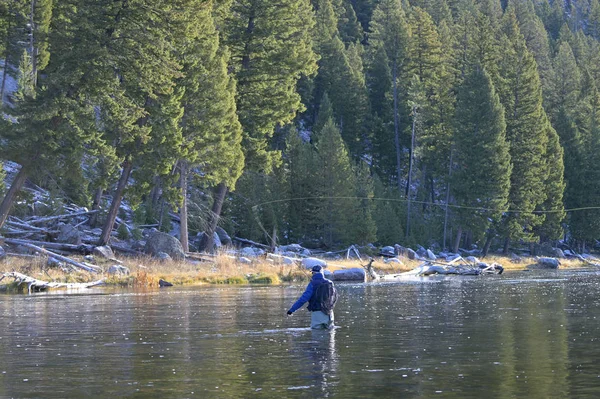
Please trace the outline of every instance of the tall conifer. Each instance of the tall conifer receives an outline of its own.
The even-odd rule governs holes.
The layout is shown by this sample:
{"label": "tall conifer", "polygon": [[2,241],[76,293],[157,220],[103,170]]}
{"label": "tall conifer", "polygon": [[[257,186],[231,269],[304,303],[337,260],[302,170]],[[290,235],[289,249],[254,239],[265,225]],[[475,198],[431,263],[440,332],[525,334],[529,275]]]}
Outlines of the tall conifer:
{"label": "tall conifer", "polygon": [[458,90],[456,112],[456,127],[454,135],[455,147],[451,191],[455,204],[459,206],[454,212],[456,216],[455,221],[459,232],[468,230],[478,237],[489,227],[491,222],[498,221],[503,211],[507,210],[511,170],[509,146],[506,140],[506,126],[503,107],[488,75],[479,64],[471,68]]}

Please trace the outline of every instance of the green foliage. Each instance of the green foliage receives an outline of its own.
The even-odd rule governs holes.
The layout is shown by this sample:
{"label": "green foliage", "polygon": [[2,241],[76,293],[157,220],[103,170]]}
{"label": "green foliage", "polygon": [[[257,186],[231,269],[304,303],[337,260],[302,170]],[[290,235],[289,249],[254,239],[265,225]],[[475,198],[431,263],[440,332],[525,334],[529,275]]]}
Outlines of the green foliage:
{"label": "green foliage", "polygon": [[509,151],[509,145],[506,140],[506,126],[503,108],[489,76],[480,65],[475,65],[468,73],[458,90],[456,112],[456,127],[454,137],[454,151],[451,190],[455,203],[459,207],[454,210],[456,224],[475,234],[482,234],[494,222],[498,221],[502,214],[506,210],[510,185],[511,167]]}
{"label": "green foliage", "polygon": [[514,13],[508,13],[504,15],[503,28],[503,40],[505,55],[500,65],[501,84],[497,89],[506,112],[506,138],[510,145],[510,154],[513,167],[509,198],[509,209],[511,213],[507,214],[503,223],[505,237],[535,241],[536,239],[533,229],[544,221],[544,214],[536,214],[532,212],[546,200],[544,186],[547,177],[546,154],[548,139],[546,132],[546,117],[542,105],[541,86],[535,60],[525,45],[525,41],[519,29]]}
{"label": "green foliage", "polygon": [[117,237],[122,240],[126,240],[130,238],[131,236],[129,229],[125,223],[121,223],[117,229]]}
{"label": "green foliage", "polygon": [[230,67],[238,81],[238,87],[236,100],[239,119],[244,130],[243,143],[247,167],[256,170],[270,171],[274,162],[279,156],[269,150],[268,141],[277,125],[284,125],[292,120],[298,111],[303,110],[299,95],[296,91],[296,84],[301,75],[308,76],[315,74],[317,57],[313,51],[310,40],[310,36],[315,23],[309,2],[305,0],[285,0],[274,2],[270,0],[240,0],[233,3],[224,27],[226,42],[231,52]]}

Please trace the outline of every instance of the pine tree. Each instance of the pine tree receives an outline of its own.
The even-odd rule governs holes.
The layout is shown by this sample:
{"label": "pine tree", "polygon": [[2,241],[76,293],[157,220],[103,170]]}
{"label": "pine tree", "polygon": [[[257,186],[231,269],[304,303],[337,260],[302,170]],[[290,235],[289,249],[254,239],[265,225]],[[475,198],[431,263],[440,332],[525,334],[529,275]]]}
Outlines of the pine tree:
{"label": "pine tree", "polygon": [[356,209],[354,213],[354,220],[351,224],[351,233],[350,238],[352,243],[363,245],[374,242],[377,236],[377,229],[376,224],[373,218],[374,208],[373,200],[374,194],[373,180],[368,166],[364,161],[360,161],[354,168],[354,173],[356,177],[355,190],[354,194],[357,198],[355,202]]}
{"label": "pine tree", "polygon": [[399,194],[397,190],[391,190],[383,184],[379,178],[375,175],[374,180],[375,209],[374,216],[377,232],[377,242],[383,245],[387,245],[399,242],[404,236],[404,232],[402,224],[403,219],[398,208],[399,200]]}
{"label": "pine tree", "polygon": [[545,159],[548,138],[544,125],[545,115],[542,105],[541,86],[534,58],[526,47],[525,41],[519,30],[515,14],[513,12],[505,14],[503,23],[505,56],[500,66],[501,83],[498,92],[506,113],[506,136],[510,146],[510,153],[513,166],[510,189],[509,206],[510,211],[503,222],[504,235],[506,239],[504,251],[508,250],[508,240],[521,238],[528,241],[536,241],[533,229],[544,221],[544,215],[534,214],[533,211],[546,200],[544,188],[547,169]]}
{"label": "pine tree", "polygon": [[290,134],[286,143],[285,160],[289,175],[289,198],[291,199],[289,205],[289,239],[293,242],[301,242],[308,238],[312,239],[316,238],[314,234],[318,227],[318,221],[316,220],[317,210],[321,201],[317,197],[319,194],[316,187],[316,179],[318,174],[316,153],[313,147],[310,143],[306,142],[297,134]]}
{"label": "pine tree", "polygon": [[6,99],[9,78],[16,80],[18,76],[19,66],[19,62],[21,58],[27,42],[27,24],[29,21],[28,14],[29,8],[27,7],[30,2],[23,0],[13,1],[0,3],[0,60],[2,60],[2,73],[0,76],[0,108],[2,108]]}
{"label": "pine tree", "polygon": [[549,96],[550,109],[554,111],[554,115],[562,111],[569,115],[573,115],[577,107],[578,98],[581,90],[581,77],[576,60],[569,43],[565,41],[560,41],[557,54],[554,60],[554,70],[555,70],[553,82],[552,91]]}
{"label": "pine tree", "polygon": [[546,201],[540,205],[539,210],[546,212],[543,224],[536,228],[536,235],[544,242],[560,239],[563,235],[563,230],[562,223],[566,215],[564,210],[563,195],[565,190],[563,154],[564,152],[559,140],[559,136],[551,125],[549,121],[545,121],[544,124],[546,132],[548,136],[548,146],[546,150],[547,155],[546,160],[548,169],[547,174],[547,181],[545,186],[546,196]]}
{"label": "pine tree", "polygon": [[[184,143],[182,158],[180,162],[180,187],[182,198],[180,209],[180,237],[184,250],[188,251],[187,236],[187,201],[188,169],[198,167],[201,171],[196,180],[206,185],[215,186],[223,182],[231,189],[235,188],[235,184],[242,171],[244,158],[241,146],[242,130],[236,114],[235,97],[235,82],[227,73],[228,52],[222,47],[212,17],[213,9],[210,3],[198,3],[196,11],[188,9],[190,16],[189,24],[190,29],[179,50],[184,76],[178,83],[186,89],[182,101],[184,112],[181,124]],[[208,241],[202,245],[212,249],[212,235],[207,235]]]}
{"label": "pine tree", "polygon": [[[320,0],[318,4],[316,18],[317,22],[315,38],[315,51],[320,55],[319,66],[319,72],[314,81],[314,91],[312,97],[316,99],[321,99],[326,91],[331,102],[335,119],[352,156],[357,158],[364,152],[365,136],[365,122],[368,111],[368,101],[364,76],[360,44],[350,44],[346,49],[341,39],[337,26],[337,18],[331,0]],[[320,105],[315,102],[310,110],[312,117],[311,121],[314,125],[316,111]]]}
{"label": "pine tree", "polygon": [[[511,170],[509,146],[506,140],[506,125],[504,115],[504,109],[494,88],[490,76],[478,65],[471,68],[458,90],[456,110],[456,127],[454,135],[455,146],[451,190],[454,201],[458,208],[454,211],[459,237],[462,231],[472,231],[476,236],[488,229],[491,223],[499,220],[503,212],[507,209]],[[453,250],[457,251],[458,239]]]}
{"label": "pine tree", "polygon": [[[589,96],[581,102],[578,117],[581,128],[580,144],[577,158],[579,169],[577,175],[572,177],[576,182],[569,187],[572,182],[567,180],[567,196],[568,202],[567,207],[573,209],[597,206],[597,200],[600,193],[599,174],[597,166],[600,161],[600,95],[597,89],[593,88]],[[596,239],[600,236],[600,212],[594,208],[589,210],[575,210],[570,214],[569,223],[569,229],[574,239],[581,245]],[[565,159],[567,154],[565,149]]]}
{"label": "pine tree", "polygon": [[316,136],[317,165],[320,172],[317,176],[317,191],[322,199],[317,214],[319,225],[318,231],[321,233],[323,242],[329,247],[338,244],[347,244],[352,237],[351,232],[352,219],[356,210],[356,200],[354,196],[355,181],[348,152],[342,139],[339,129],[330,119]]}
{"label": "pine tree", "polygon": [[230,66],[234,73],[238,84],[236,101],[239,119],[244,131],[243,143],[247,167],[257,170],[269,171],[273,161],[279,156],[269,151],[268,142],[276,126],[288,124],[302,108],[300,97],[296,91],[296,85],[301,75],[311,75],[316,72],[316,57],[312,49],[310,34],[315,24],[309,0],[286,0],[275,2],[268,0],[235,0],[232,5],[226,24],[226,43],[231,51]]}
{"label": "pine tree", "polygon": [[407,52],[410,29],[405,19],[405,15],[399,0],[382,0],[374,11],[370,26],[371,34],[368,39],[373,45],[380,46],[385,50],[391,73],[393,108],[394,146],[395,150],[395,179],[399,191],[403,191],[402,178],[402,158],[401,133],[406,123],[407,110],[403,112],[403,108],[401,104],[405,103],[401,98],[403,94],[397,85],[404,76],[408,62]]}

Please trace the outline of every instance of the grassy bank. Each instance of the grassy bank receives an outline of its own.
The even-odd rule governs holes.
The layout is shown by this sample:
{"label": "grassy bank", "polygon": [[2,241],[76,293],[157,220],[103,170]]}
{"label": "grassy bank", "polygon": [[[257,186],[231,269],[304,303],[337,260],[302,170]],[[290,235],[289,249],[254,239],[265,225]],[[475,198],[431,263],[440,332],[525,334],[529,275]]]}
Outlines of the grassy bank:
{"label": "grassy bank", "polygon": [[[65,272],[59,268],[46,266],[46,258],[29,259],[9,258],[0,263],[0,272],[17,271],[40,280],[70,283],[90,282],[105,277],[107,285],[127,287],[158,287],[161,279],[176,285],[231,284],[276,284],[308,281],[311,273],[296,265],[286,265],[262,258],[257,259],[251,264],[242,263],[226,255],[222,254],[212,258],[211,262],[170,261],[164,262],[148,257],[122,258],[122,265],[130,269],[130,275],[99,275],[81,271]],[[377,258],[373,264],[376,271],[381,274],[397,273],[407,271],[419,266],[422,262],[403,258],[401,263],[384,263],[381,258]],[[523,258],[516,262],[507,257],[491,256],[485,259],[486,263],[499,263],[507,270],[521,270],[535,267],[535,259]],[[328,262],[328,269],[332,271],[349,268],[362,267],[361,262],[354,260],[336,260]],[[576,260],[563,260],[561,262],[561,268],[574,268],[586,266],[583,262]],[[97,260],[96,264],[106,270],[116,262],[107,260],[103,261]]]}

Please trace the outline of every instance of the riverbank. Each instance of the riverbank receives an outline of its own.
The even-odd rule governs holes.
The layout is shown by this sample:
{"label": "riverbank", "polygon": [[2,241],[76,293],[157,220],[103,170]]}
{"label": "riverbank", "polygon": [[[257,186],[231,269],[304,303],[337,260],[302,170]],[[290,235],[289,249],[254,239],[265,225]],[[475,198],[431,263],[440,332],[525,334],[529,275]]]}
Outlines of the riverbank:
{"label": "riverbank", "polygon": [[[176,285],[241,284],[269,284],[304,283],[310,279],[310,272],[299,265],[278,263],[266,258],[256,258],[250,263],[243,263],[232,257],[221,253],[207,261],[195,261],[191,260],[181,261],[162,261],[149,257],[128,257],[120,259],[120,265],[126,267],[130,274],[121,274],[93,273],[49,266],[46,258],[42,257],[25,259],[11,258],[0,264],[0,275],[5,272],[15,271],[40,280],[64,283],[88,283],[103,278],[105,285],[127,287],[159,287],[161,280]],[[400,263],[385,263],[383,258],[376,258],[373,265],[378,274],[385,274],[405,272],[420,266],[424,261],[402,258]],[[516,259],[499,256],[490,256],[485,259],[486,263],[498,263],[506,270],[523,270],[537,267],[535,258],[525,258]],[[335,260],[327,261],[327,269],[331,271],[352,268],[362,268],[365,262],[354,260]],[[578,268],[588,266],[579,259],[561,259],[560,269]],[[106,271],[116,263],[113,259],[95,262]],[[3,280],[4,290],[27,290],[26,286],[18,287]]]}

